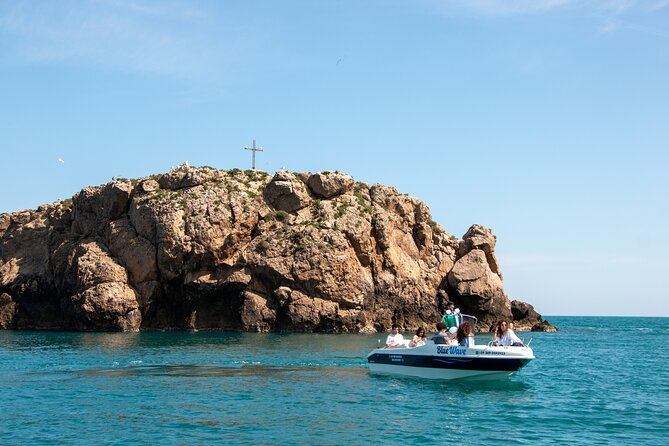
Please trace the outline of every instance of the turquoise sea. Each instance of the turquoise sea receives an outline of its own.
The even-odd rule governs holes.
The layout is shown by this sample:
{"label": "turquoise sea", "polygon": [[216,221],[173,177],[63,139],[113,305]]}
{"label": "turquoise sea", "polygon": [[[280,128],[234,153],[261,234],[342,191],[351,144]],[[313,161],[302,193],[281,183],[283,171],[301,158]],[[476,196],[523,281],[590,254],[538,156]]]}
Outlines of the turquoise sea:
{"label": "turquoise sea", "polygon": [[[546,317],[562,330],[557,333],[523,333],[520,337],[531,338],[537,359],[505,382],[434,381],[367,374],[365,355],[386,335],[261,334],[205,332],[87,333],[0,331],[0,445],[51,444],[331,444],[533,444],[669,444],[669,318]],[[487,342],[490,338],[481,334],[476,341]]]}

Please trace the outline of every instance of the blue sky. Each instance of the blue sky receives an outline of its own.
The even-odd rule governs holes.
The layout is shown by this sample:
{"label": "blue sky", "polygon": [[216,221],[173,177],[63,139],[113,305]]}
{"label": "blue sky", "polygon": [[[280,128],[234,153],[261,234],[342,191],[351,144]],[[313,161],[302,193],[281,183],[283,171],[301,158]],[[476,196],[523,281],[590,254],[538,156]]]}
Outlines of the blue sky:
{"label": "blue sky", "polygon": [[225,169],[250,167],[250,153],[241,149],[255,138],[266,150],[257,157],[257,168],[272,172],[284,166],[291,171],[341,170],[363,182],[389,184],[428,203],[435,218],[447,231],[461,237],[473,222],[491,227],[498,238],[497,250],[509,296],[530,302],[544,315],[669,315],[669,293],[665,278],[669,269],[669,179],[669,0],[349,1],[0,1],[0,149],[2,156],[0,212],[11,212],[68,197],[84,186],[102,184],[114,177],[139,177],[167,170],[183,161]]}

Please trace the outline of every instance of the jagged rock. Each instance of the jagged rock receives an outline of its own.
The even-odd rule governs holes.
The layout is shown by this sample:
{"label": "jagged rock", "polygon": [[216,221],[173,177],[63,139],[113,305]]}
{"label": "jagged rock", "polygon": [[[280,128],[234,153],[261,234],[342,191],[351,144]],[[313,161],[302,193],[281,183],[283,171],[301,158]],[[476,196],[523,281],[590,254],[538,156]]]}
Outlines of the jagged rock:
{"label": "jagged rock", "polygon": [[73,296],[62,303],[63,308],[69,321],[67,327],[79,330],[126,331],[138,331],[141,324],[141,316],[135,292],[125,284],[118,282],[111,283],[101,283]]}
{"label": "jagged rock", "polygon": [[43,213],[43,211],[34,212],[27,210],[14,213],[10,215],[10,223],[18,226],[26,224],[35,219],[36,216],[41,216]]}
{"label": "jagged rock", "polygon": [[331,320],[336,319],[339,307],[337,303],[323,299],[310,297],[298,291],[292,291],[289,299],[286,305],[286,318],[283,320],[289,329],[310,332],[315,330],[325,320]]}
{"label": "jagged rock", "polygon": [[131,225],[138,235],[151,242],[156,242],[157,224],[158,200],[157,196],[149,195],[137,195],[131,202],[128,215]]}
{"label": "jagged rock", "polygon": [[156,280],[148,281],[133,285],[133,288],[136,290],[137,294],[136,298],[143,315],[147,314],[153,307],[156,300],[160,298],[162,294],[162,285]]}
{"label": "jagged rock", "polygon": [[527,303],[517,300],[513,300],[511,303],[511,309],[515,326],[517,330],[524,331],[556,331],[556,329],[545,321],[542,321],[541,316],[535,311],[533,306]]}
{"label": "jagged rock", "polygon": [[2,293],[0,296],[0,329],[10,329],[14,327],[14,319],[16,311],[16,303],[12,299],[10,295],[6,293]]}
{"label": "jagged rock", "polygon": [[244,301],[240,313],[242,323],[246,330],[262,332],[270,331],[276,320],[276,312],[268,307],[267,300],[262,296],[256,293],[247,290],[244,294]]}
{"label": "jagged rock", "polygon": [[186,166],[180,166],[163,175],[158,179],[158,183],[162,189],[174,190],[196,186],[204,183],[217,175],[217,170],[205,167],[198,168]]}
{"label": "jagged rock", "polygon": [[484,251],[479,249],[473,249],[456,261],[448,276],[448,284],[458,298],[453,299],[464,313],[471,314],[479,318],[478,328],[485,331],[498,320],[511,318],[511,310],[509,301],[504,292],[501,278],[491,270]]}
{"label": "jagged rock", "polygon": [[11,215],[10,224],[0,239],[0,293],[4,288],[16,297],[17,293],[26,294],[30,293],[34,294],[47,293],[51,290],[49,282],[50,274],[49,219],[46,211],[38,211],[30,212],[26,211]]}
{"label": "jagged rock", "polygon": [[222,330],[364,332],[384,331],[396,322],[408,330],[421,326],[431,328],[441,317],[445,302],[453,299],[462,311],[479,317],[478,330],[485,330],[500,318],[515,319],[518,329],[551,329],[534,310],[519,303],[512,306],[503,289],[502,276],[494,253],[495,237],[489,229],[474,224],[460,241],[435,223],[426,204],[388,186],[357,183],[344,174],[322,172],[318,174],[278,172],[272,177],[261,171],[228,171],[182,166],[154,180],[155,176],[138,181],[116,180],[102,186],[82,189],[72,200],[41,206],[39,210],[0,215],[0,293],[7,293],[0,301],[0,327],[93,330],[179,329],[218,329]]}
{"label": "jagged rock", "polygon": [[105,186],[102,195],[103,216],[109,220],[114,220],[126,213],[129,199],[133,187],[129,181],[113,181]]}
{"label": "jagged rock", "polygon": [[339,195],[350,190],[354,182],[352,178],[345,174],[337,172],[320,172],[309,176],[307,182],[308,186],[316,196],[324,198],[330,198],[334,196]]}
{"label": "jagged rock", "polygon": [[190,250],[190,244],[186,235],[185,220],[185,213],[183,209],[175,209],[168,212],[163,212],[157,215],[156,222],[157,258],[157,266],[162,277],[168,280],[172,280],[178,277],[183,273],[184,259],[185,254]]}
{"label": "jagged rock", "polygon": [[11,221],[11,218],[9,214],[0,214],[0,236],[2,236],[9,226]]}
{"label": "jagged rock", "polygon": [[61,300],[61,306],[65,314],[66,327],[81,330],[100,330],[135,331],[139,329],[141,322],[141,315],[135,291],[127,285],[128,274],[125,268],[116,263],[98,240],[83,240],[72,251],[70,265],[66,273],[68,277],[75,294]]}
{"label": "jagged rock", "polygon": [[293,212],[303,208],[309,204],[311,200],[304,182],[295,175],[284,171],[279,171],[266,186],[263,192],[264,200],[271,206],[278,211]]}
{"label": "jagged rock", "polygon": [[94,240],[84,240],[75,248],[72,257],[72,262],[69,273],[75,292],[80,292],[103,283],[116,282],[127,283],[127,270],[113,260],[98,241]]}
{"label": "jagged rock", "polygon": [[503,279],[502,275],[499,269],[498,263],[494,251],[496,238],[490,229],[476,224],[471,226],[467,232],[463,237],[463,241],[460,246],[459,257],[463,256],[475,249],[481,249],[485,254],[487,263],[491,271]]}
{"label": "jagged rock", "polygon": [[533,324],[530,330],[532,331],[539,332],[539,331],[544,332],[554,332],[559,331],[557,327],[551,325],[548,321],[544,320],[540,320],[540,321]]}
{"label": "jagged rock", "polygon": [[108,221],[117,219],[127,211],[130,194],[132,190],[132,186],[129,181],[121,180],[115,180],[103,186],[85,188],[73,196],[74,214],[73,231],[85,237],[89,237],[98,234],[103,233]]}
{"label": "jagged rock", "polygon": [[482,297],[492,298],[496,295],[503,293],[502,283],[501,279],[492,272],[486,260],[485,253],[480,250],[472,250],[464,256],[457,260],[454,265],[448,276],[449,285],[461,295],[476,295]]}
{"label": "jagged rock", "polygon": [[152,179],[148,179],[140,182],[135,190],[136,193],[140,194],[144,194],[156,191],[160,188],[160,184],[156,180]]}
{"label": "jagged rock", "polygon": [[157,280],[156,248],[146,239],[138,235],[132,227],[128,218],[126,217],[117,220],[110,223],[109,227],[108,236],[110,250],[127,270],[129,274],[131,283],[138,284],[148,281]]}
{"label": "jagged rock", "polygon": [[235,287],[240,289],[244,289],[252,282],[253,277],[245,268],[240,270],[231,270],[225,274],[223,278],[218,283],[225,286],[230,286]]}

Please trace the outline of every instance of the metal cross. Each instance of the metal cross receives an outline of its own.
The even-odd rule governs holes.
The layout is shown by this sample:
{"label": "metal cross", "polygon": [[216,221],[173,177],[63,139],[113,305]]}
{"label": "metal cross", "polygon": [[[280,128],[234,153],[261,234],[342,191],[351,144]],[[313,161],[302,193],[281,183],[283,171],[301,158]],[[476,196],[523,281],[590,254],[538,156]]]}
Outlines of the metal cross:
{"label": "metal cross", "polygon": [[253,146],[251,147],[244,147],[245,150],[251,150],[252,152],[252,169],[255,170],[255,156],[257,151],[263,151],[263,147],[256,147],[256,141],[257,140],[253,139]]}

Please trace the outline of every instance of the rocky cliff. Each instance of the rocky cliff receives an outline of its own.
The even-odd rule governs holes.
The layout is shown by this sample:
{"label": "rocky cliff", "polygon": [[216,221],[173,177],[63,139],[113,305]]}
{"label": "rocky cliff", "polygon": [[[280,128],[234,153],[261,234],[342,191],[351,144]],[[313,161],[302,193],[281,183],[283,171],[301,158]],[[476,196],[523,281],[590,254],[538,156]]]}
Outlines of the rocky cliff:
{"label": "rocky cliff", "polygon": [[116,180],[98,187],[87,187],[69,199],[32,210],[0,215],[0,328],[89,330],[200,329],[263,331],[383,332],[395,321],[406,329],[435,326],[448,300],[479,319],[478,330],[486,330],[500,317],[514,321],[518,329],[547,330],[553,329],[529,304],[509,300],[503,289],[502,274],[495,255],[495,236],[485,226],[473,225],[461,240],[441,230],[425,204],[386,185],[369,186],[339,172],[295,173],[280,171],[271,177],[264,172],[181,167],[167,173],[138,180]]}

